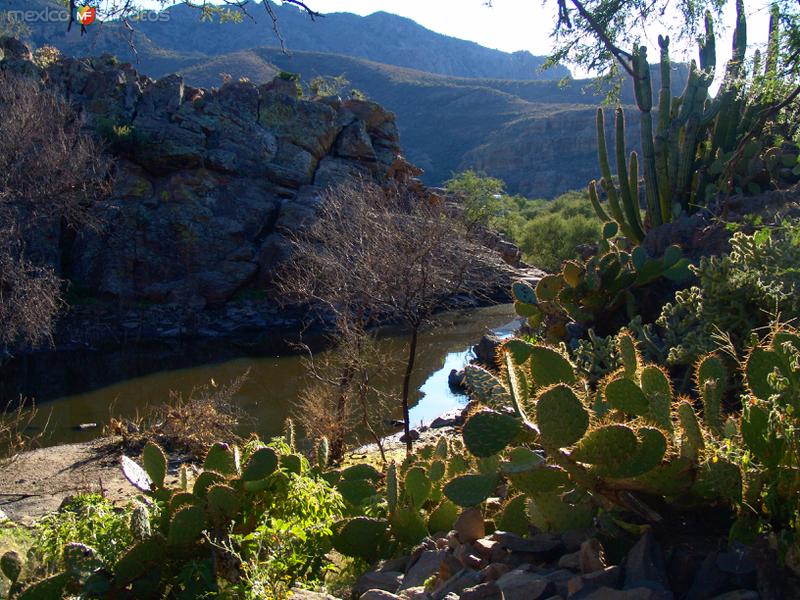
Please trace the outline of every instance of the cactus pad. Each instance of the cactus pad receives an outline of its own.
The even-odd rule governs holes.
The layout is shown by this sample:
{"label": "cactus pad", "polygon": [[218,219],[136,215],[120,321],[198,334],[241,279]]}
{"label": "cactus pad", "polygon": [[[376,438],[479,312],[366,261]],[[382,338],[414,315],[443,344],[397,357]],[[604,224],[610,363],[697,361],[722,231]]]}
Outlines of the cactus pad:
{"label": "cactus pad", "polygon": [[512,291],[513,295],[516,300],[525,304],[531,304],[535,305],[537,302],[536,292],[532,286],[526,282],[522,281],[517,281],[512,286]]}
{"label": "cactus pad", "polygon": [[536,421],[539,428],[542,446],[560,448],[572,445],[582,437],[588,428],[589,416],[582,403],[571,388],[563,384],[558,384],[541,393],[536,404]]}
{"label": "cactus pad", "polygon": [[70,580],[67,573],[60,573],[39,581],[26,588],[17,598],[19,600],[50,600],[59,599],[64,597],[64,592]]}
{"label": "cactus pad", "polygon": [[493,474],[478,475],[474,474],[469,474],[456,477],[446,484],[444,488],[444,495],[460,507],[469,507],[476,506],[481,503],[494,494],[498,481],[498,477]]}
{"label": "cactus pad", "polygon": [[446,464],[443,460],[437,459],[432,462],[428,471],[428,476],[432,482],[437,482],[442,480],[446,473]]}
{"label": "cactus pad", "polygon": [[298,475],[302,474],[304,467],[304,459],[300,454],[290,454],[281,456],[279,461],[282,469],[289,473],[293,473]]}
{"label": "cactus pad", "polygon": [[570,480],[566,472],[560,468],[555,466],[544,465],[537,468],[527,471],[516,473],[512,473],[508,475],[509,479],[515,488],[525,493],[533,495],[543,493],[549,493],[564,488],[570,484]]}
{"label": "cactus pad", "polygon": [[639,416],[647,416],[649,412],[650,406],[647,398],[641,388],[632,380],[626,377],[619,377],[608,382],[604,389],[605,400],[610,406],[627,414]]}
{"label": "cactus pad", "polygon": [[12,582],[14,582],[18,579],[23,567],[23,563],[19,553],[12,551],[10,551],[3,554],[2,558],[0,558],[0,569],[5,576]]}
{"label": "cactus pad", "polygon": [[250,458],[244,468],[242,475],[242,479],[247,485],[247,482],[257,482],[267,477],[275,471],[278,465],[278,457],[274,450],[270,448],[262,447],[255,451]]}
{"label": "cactus pad", "polygon": [[393,536],[402,544],[406,546],[414,546],[424,539],[428,533],[427,527],[419,511],[412,507],[406,506],[400,506],[390,517],[389,522]]}
{"label": "cactus pad", "polygon": [[511,532],[521,536],[526,536],[529,532],[529,520],[527,514],[527,507],[528,499],[525,494],[519,494],[506,502],[502,508],[496,519],[496,525],[498,530]]}
{"label": "cactus pad", "polygon": [[704,438],[696,415],[692,406],[689,402],[682,402],[678,408],[678,414],[681,425],[683,431],[680,442],[681,456],[688,458],[692,460],[697,460],[700,452],[705,446]]}
{"label": "cactus pad", "polygon": [[333,538],[333,547],[343,555],[361,558],[371,562],[384,554],[388,545],[387,520],[357,517],[337,524]]}
{"label": "cactus pad", "polygon": [[772,350],[761,347],[756,347],[751,352],[747,360],[745,367],[746,380],[749,389],[756,397],[762,400],[768,400],[775,392],[768,380],[768,376],[775,370],[781,370],[781,361],[779,355]]}
{"label": "cactus pad", "polygon": [[529,360],[531,375],[535,386],[539,389],[560,383],[564,383],[570,385],[576,382],[575,370],[573,366],[561,353],[554,349],[546,346],[533,346],[531,350],[530,361]]}
{"label": "cactus pad", "polygon": [[644,493],[669,497],[679,496],[688,490],[692,483],[692,463],[689,459],[681,457],[672,459],[637,477],[625,481],[625,488],[634,491],[640,491]]}
{"label": "cactus pad", "polygon": [[239,496],[233,488],[227,485],[221,484],[217,484],[208,489],[207,498],[209,511],[214,519],[220,522],[225,522],[235,518],[241,506],[241,500]]}
{"label": "cactus pad", "polygon": [[692,490],[694,494],[706,500],[722,500],[733,503],[740,503],[742,499],[742,481],[741,472],[738,466],[726,460],[715,457],[701,464]]}
{"label": "cactus pad", "polygon": [[499,379],[485,369],[472,365],[468,365],[465,369],[465,384],[471,393],[472,397],[489,406],[505,406],[511,403],[511,398]]}
{"label": "cactus pad", "polygon": [[[193,493],[185,492],[180,492],[173,494],[168,503],[168,511],[169,515],[174,515],[181,507],[188,506],[199,506],[203,505],[203,498],[200,496]],[[221,481],[216,473],[212,475],[213,481]]]}
{"label": "cactus pad", "polygon": [[641,388],[647,399],[649,407],[647,417],[649,421],[668,432],[673,431],[673,425],[671,417],[671,411],[673,392],[669,378],[662,369],[654,365],[647,365],[641,371],[640,380]]}
{"label": "cactus pad", "polygon": [[330,448],[329,441],[327,437],[323,436],[317,445],[316,450],[316,458],[317,466],[321,469],[325,468],[328,465]]}
{"label": "cactus pad", "polygon": [[489,457],[502,451],[519,434],[521,426],[520,420],[507,414],[490,411],[481,411],[469,418],[463,428],[463,439],[468,450],[474,455],[480,457]]}
{"label": "cactus pad", "polygon": [[663,433],[659,429],[644,427],[637,432],[638,444],[635,453],[614,472],[609,472],[606,476],[617,478],[629,478],[642,475],[655,468],[661,464],[667,449],[667,441]]}
{"label": "cactus pad", "polygon": [[151,492],[153,485],[153,483],[146,471],[135,462],[128,457],[123,455],[120,460],[123,473],[130,483],[140,490],[146,492]]}
{"label": "cactus pad", "polygon": [[224,483],[225,480],[223,476],[214,471],[203,471],[197,478],[194,483],[193,490],[194,495],[199,498],[205,498],[208,490],[213,485],[219,483]]}
{"label": "cactus pad", "polygon": [[744,406],[740,423],[742,437],[745,443],[757,460],[768,467],[776,467],[783,458],[786,448],[786,441],[775,437],[770,434],[769,419],[769,413],[765,408],[757,404]]}
{"label": "cactus pad", "polygon": [[522,446],[513,449],[508,454],[508,460],[501,463],[501,469],[505,474],[519,473],[529,471],[542,465],[545,460],[541,455],[528,448]]}
{"label": "cactus pad", "polygon": [[526,341],[517,338],[513,338],[503,343],[502,348],[510,354],[513,359],[514,363],[518,365],[522,364],[529,359],[533,350],[534,346]]}
{"label": "cactus pad", "polygon": [[529,500],[527,508],[528,516],[532,524],[542,531],[553,533],[562,533],[566,531],[585,528],[591,525],[593,514],[593,508],[588,499],[582,499],[575,503],[568,502],[558,493],[551,494],[539,494]]}
{"label": "cactus pad", "polygon": [[376,489],[370,480],[364,479],[354,479],[350,480],[340,480],[336,485],[343,498],[350,504],[354,506],[359,506],[367,499],[376,495]]}
{"label": "cactus pad", "polygon": [[546,275],[538,282],[535,291],[537,302],[556,300],[559,292],[563,286],[563,280],[557,275]]}
{"label": "cactus pad", "polygon": [[204,471],[213,471],[227,477],[232,477],[238,475],[238,466],[234,456],[233,450],[228,444],[217,442],[210,447],[207,453],[203,466]]}
{"label": "cactus pad", "polygon": [[116,564],[113,570],[115,582],[121,586],[126,586],[146,573],[155,565],[163,560],[164,547],[166,542],[162,536],[156,535],[133,546]]}
{"label": "cactus pad", "polygon": [[723,423],[722,416],[722,401],[727,385],[727,371],[723,362],[718,356],[711,354],[700,359],[696,369],[696,384],[704,405],[704,421],[714,432],[721,432]]}
{"label": "cactus pad", "polygon": [[428,531],[432,534],[439,532],[447,533],[452,529],[453,525],[459,514],[459,509],[451,500],[444,499],[431,513],[428,520]]}
{"label": "cactus pad", "polygon": [[395,462],[393,462],[387,467],[386,482],[386,492],[388,508],[389,513],[393,513],[395,511],[397,504],[399,495],[399,491],[397,471],[397,467]]}
{"label": "cactus pad", "polygon": [[360,463],[344,469],[341,473],[341,480],[356,480],[365,479],[373,481],[377,481],[381,479],[381,475],[374,466],[366,463]]}
{"label": "cactus pad", "polygon": [[563,263],[562,270],[562,275],[564,280],[567,285],[573,288],[577,287],[580,281],[584,271],[580,265],[574,261],[567,261]]}
{"label": "cactus pad", "polygon": [[411,507],[417,509],[421,508],[428,499],[431,492],[431,481],[423,467],[413,467],[407,473],[404,480],[405,493]]}
{"label": "cactus pad", "polygon": [[145,446],[142,453],[142,460],[143,466],[153,484],[158,488],[163,487],[167,469],[167,458],[163,450],[159,446],[149,441]]}
{"label": "cactus pad", "polygon": [[635,341],[629,333],[621,333],[617,338],[618,349],[624,369],[625,376],[633,380],[639,367],[641,360]]}
{"label": "cactus pad", "polygon": [[205,512],[200,507],[194,506],[188,506],[182,508],[175,514],[170,523],[167,539],[168,546],[189,546],[195,543],[200,537],[206,526]]}
{"label": "cactus pad", "polygon": [[616,470],[621,465],[630,460],[637,450],[638,440],[634,431],[630,428],[621,424],[613,424],[600,427],[591,431],[584,437],[580,441],[572,452],[571,457],[575,460],[592,465],[596,465],[609,470]]}

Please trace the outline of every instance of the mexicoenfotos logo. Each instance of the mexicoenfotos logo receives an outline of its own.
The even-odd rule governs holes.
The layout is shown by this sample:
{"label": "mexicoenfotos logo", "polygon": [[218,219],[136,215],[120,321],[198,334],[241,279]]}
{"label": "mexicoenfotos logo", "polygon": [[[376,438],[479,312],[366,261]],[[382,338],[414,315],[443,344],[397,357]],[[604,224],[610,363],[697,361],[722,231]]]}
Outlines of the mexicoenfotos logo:
{"label": "mexicoenfotos logo", "polygon": [[89,6],[83,6],[77,9],[77,13],[78,21],[84,26],[92,24],[96,18],[96,8]]}

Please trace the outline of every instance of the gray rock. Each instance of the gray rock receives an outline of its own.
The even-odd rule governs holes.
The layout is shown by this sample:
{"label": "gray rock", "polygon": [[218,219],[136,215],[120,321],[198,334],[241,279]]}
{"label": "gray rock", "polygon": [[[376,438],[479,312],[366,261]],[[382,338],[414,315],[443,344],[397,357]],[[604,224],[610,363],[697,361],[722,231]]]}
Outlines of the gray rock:
{"label": "gray rock", "polygon": [[423,552],[410,568],[407,572],[399,589],[403,590],[423,585],[427,579],[438,572],[441,564],[447,554],[446,550],[428,550]]}
{"label": "gray rock", "polygon": [[658,583],[665,589],[669,589],[669,581],[667,575],[663,551],[651,531],[647,531],[628,554],[625,563],[625,589],[637,588],[639,583],[645,581]]}
{"label": "gray rock", "polygon": [[601,570],[577,576],[569,580],[567,586],[570,598],[575,595],[584,590],[589,590],[602,588],[606,587],[611,588],[618,588],[621,581],[622,575],[622,569],[618,566],[612,566]]}
{"label": "gray rock", "polygon": [[290,598],[293,600],[339,600],[336,598],[328,594],[315,592],[295,587],[290,591]]}
{"label": "gray rock", "polygon": [[570,600],[673,600],[673,594],[670,592],[657,591],[647,588],[635,588],[622,590],[606,587],[584,590],[570,597]]}
{"label": "gray rock", "polygon": [[406,600],[429,600],[430,596],[426,590],[424,586],[419,586],[403,590],[399,593],[400,597]]}
{"label": "gray rock", "polygon": [[515,534],[508,532],[496,532],[490,537],[494,540],[499,542],[501,546],[515,554],[519,554],[523,560],[541,561],[554,560],[564,554],[565,546],[559,537],[548,534],[539,534],[530,538],[523,538]]}
{"label": "gray rock", "polygon": [[580,569],[584,574],[603,570],[607,565],[604,549],[602,545],[598,540],[593,538],[582,543],[579,553],[579,561]]}
{"label": "gray rock", "polygon": [[552,595],[555,591],[555,584],[541,575],[534,574],[522,569],[515,569],[497,580],[496,585],[502,592],[504,600],[536,600],[545,598]]}
{"label": "gray rock", "polygon": [[758,592],[751,590],[735,590],[714,597],[710,600],[759,600],[761,597]]}
{"label": "gray rock", "polygon": [[373,590],[369,590],[364,593],[360,595],[359,600],[399,600],[401,597],[394,594],[383,590],[375,589]]}
{"label": "gray rock", "polygon": [[575,571],[581,571],[581,562],[580,551],[563,555],[559,560],[558,563],[559,568],[568,569]]}
{"label": "gray rock", "polygon": [[457,595],[467,588],[477,586],[480,582],[481,576],[480,572],[469,569],[462,569],[439,586],[431,595],[431,600],[444,600],[448,595],[453,594]]}
{"label": "gray rock", "polygon": [[486,535],[484,519],[481,511],[477,508],[469,508],[462,511],[453,526],[458,536],[458,540],[463,544],[471,544]]}
{"label": "gray rock", "polygon": [[359,577],[353,590],[356,595],[360,595],[370,590],[379,590],[396,593],[405,579],[403,573],[392,571],[370,571]]}
{"label": "gray rock", "polygon": [[499,347],[503,342],[502,338],[492,335],[487,334],[482,337],[478,344],[473,347],[473,351],[476,357],[476,361],[485,366],[492,368],[498,367],[497,360],[497,351]]}
{"label": "gray rock", "polygon": [[466,589],[461,593],[460,600],[503,600],[504,596],[501,590],[495,582],[491,581]]}

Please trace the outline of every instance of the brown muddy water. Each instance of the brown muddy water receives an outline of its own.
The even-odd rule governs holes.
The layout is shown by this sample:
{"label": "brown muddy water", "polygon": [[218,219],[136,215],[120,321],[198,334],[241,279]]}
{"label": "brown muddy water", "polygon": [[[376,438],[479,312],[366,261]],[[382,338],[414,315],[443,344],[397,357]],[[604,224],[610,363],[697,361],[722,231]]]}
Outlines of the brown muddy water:
{"label": "brown muddy water", "polygon": [[[113,416],[132,418],[148,406],[166,402],[172,390],[188,396],[194,388],[208,384],[213,379],[218,385],[227,382],[249,370],[249,377],[234,399],[248,417],[240,433],[258,432],[262,437],[280,433],[285,418],[291,414],[300,391],[310,380],[301,356],[287,354],[279,356],[239,358],[215,364],[159,372],[118,382],[92,391],[40,403],[36,426],[48,423],[43,445],[53,445],[90,440],[102,434],[102,426]],[[436,325],[425,330],[420,339],[414,386],[417,392],[410,418],[413,426],[428,423],[439,415],[463,405],[467,398],[450,391],[447,381],[451,369],[461,369],[472,357],[471,346],[479,341],[482,335],[490,331],[507,336],[517,324],[512,305],[501,305],[443,314],[437,317]],[[385,360],[380,386],[387,391],[399,391],[407,348],[406,336],[398,331],[387,331],[378,344]],[[97,423],[97,428],[77,431],[78,424]]]}

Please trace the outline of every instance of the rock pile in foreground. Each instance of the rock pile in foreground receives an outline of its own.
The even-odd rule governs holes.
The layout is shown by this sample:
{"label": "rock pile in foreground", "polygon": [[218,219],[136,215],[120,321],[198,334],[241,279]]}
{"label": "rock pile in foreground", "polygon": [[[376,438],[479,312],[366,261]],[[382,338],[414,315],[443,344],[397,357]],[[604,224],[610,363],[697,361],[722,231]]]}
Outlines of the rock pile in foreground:
{"label": "rock pile in foreground", "polygon": [[[704,553],[692,544],[679,544],[665,551],[652,532],[646,532],[617,565],[611,563],[601,542],[589,531],[575,531],[560,535],[540,533],[525,537],[502,531],[487,533],[481,513],[476,509],[467,509],[460,516],[451,532],[440,537],[428,538],[408,556],[379,563],[377,569],[361,576],[353,590],[353,597],[362,600],[718,600],[756,600],[773,596],[758,593],[764,578],[753,551],[740,545]],[[294,599],[322,600],[330,596],[295,589]]]}

